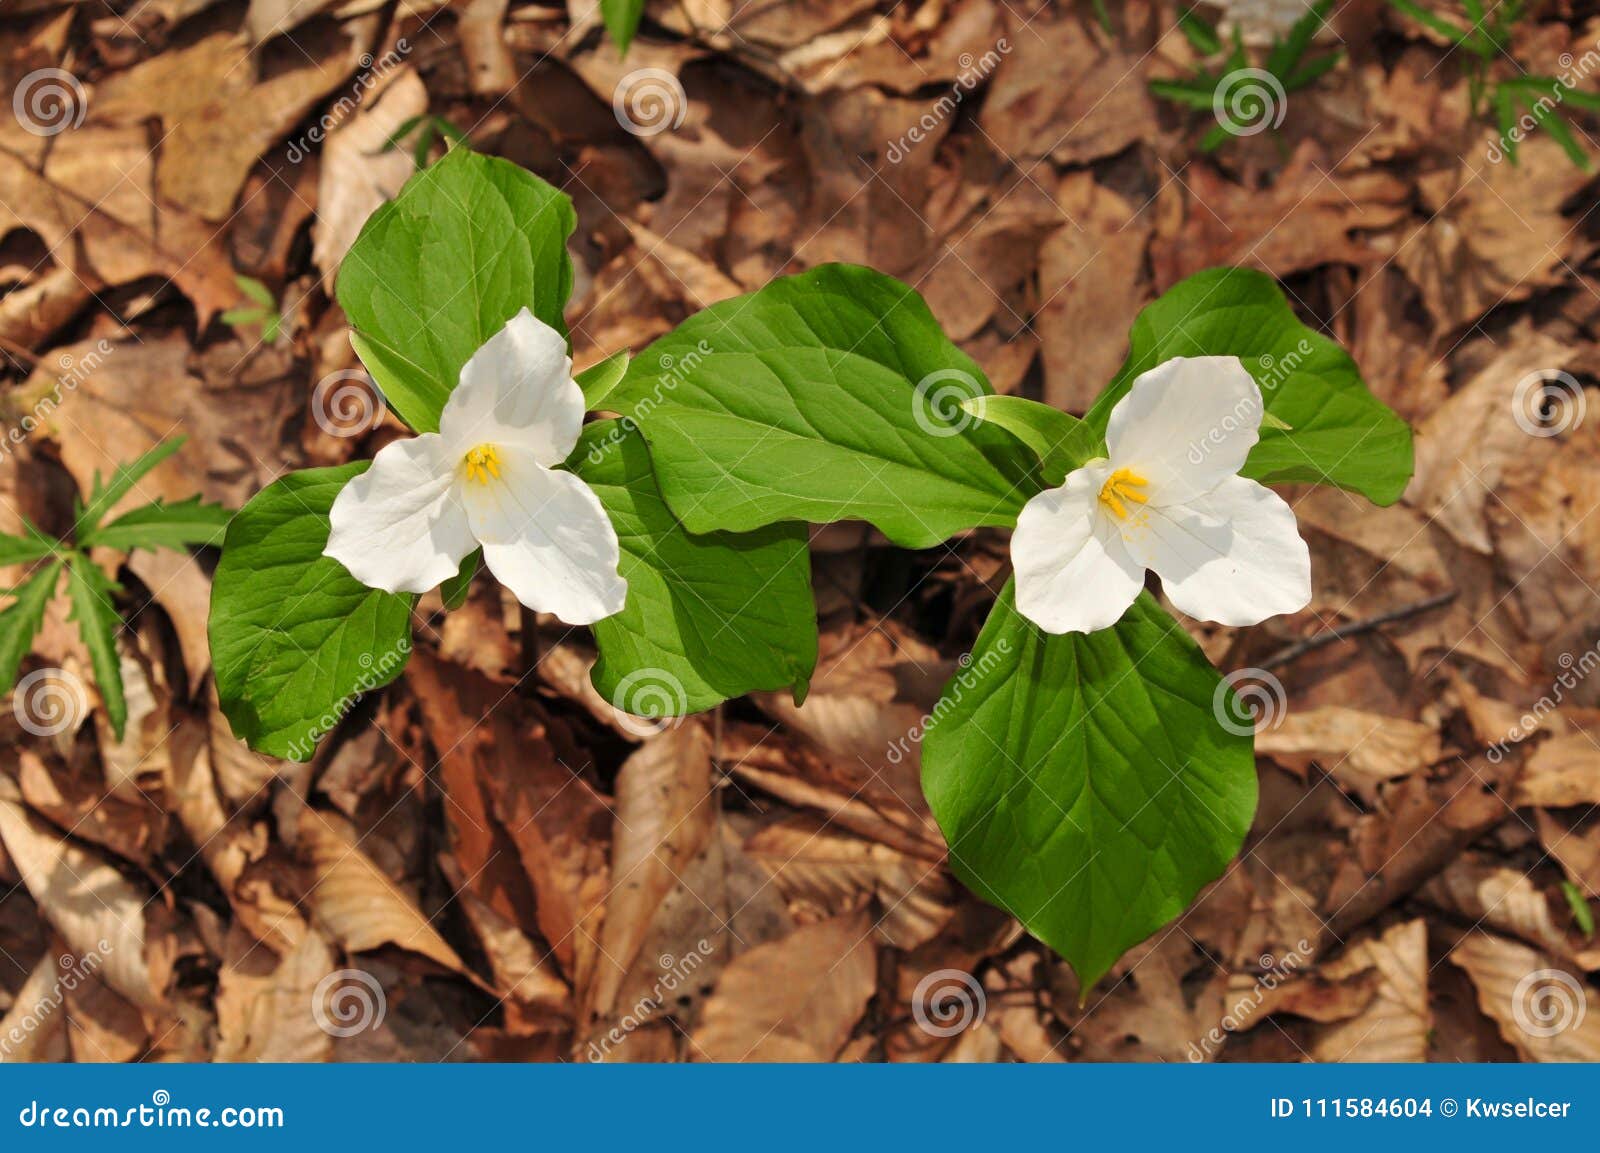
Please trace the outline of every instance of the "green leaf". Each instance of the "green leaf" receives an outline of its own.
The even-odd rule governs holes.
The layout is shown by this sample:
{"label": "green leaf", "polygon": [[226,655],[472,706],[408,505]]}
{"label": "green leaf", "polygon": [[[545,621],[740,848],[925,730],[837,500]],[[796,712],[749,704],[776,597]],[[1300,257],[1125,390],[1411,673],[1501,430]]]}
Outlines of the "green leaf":
{"label": "green leaf", "polygon": [[124,735],[127,711],[116,640],[123,623],[114,601],[115,586],[98,566],[84,554],[72,553],[68,565],[68,588],[72,609],[69,619],[77,623],[80,635],[89,653],[98,689],[116,738],[120,741]]}
{"label": "green leaf", "polygon": [[372,213],[340,269],[335,292],[353,327],[352,345],[396,412],[417,432],[436,431],[440,412],[468,358],[525,306],[542,321],[565,332],[562,314],[574,277],[565,242],[577,223],[569,198],[513,163],[458,148],[408,180],[398,197]]}
{"label": "green leaf", "polygon": [[1396,9],[1439,34],[1456,43],[1467,45],[1474,52],[1479,51],[1475,45],[1469,44],[1470,32],[1447,21],[1410,0],[1390,0],[1391,5]]}
{"label": "green leaf", "polygon": [[601,656],[592,673],[595,688],[618,708],[645,715],[676,715],[703,710],[748,692],[792,687],[801,699],[817,661],[818,639],[805,527],[791,523],[744,533],[689,534],[668,509],[657,487],[644,441],[620,421],[608,420],[587,426],[568,466],[595,490],[618,533],[622,551],[620,571],[629,584],[624,611],[592,626]]}
{"label": "green leaf", "polygon": [[21,663],[31,648],[33,639],[41,626],[44,614],[55,592],[63,562],[57,561],[38,570],[11,594],[15,599],[0,614],[0,693],[7,692],[14,686]]}
{"label": "green leaf", "polygon": [[478,548],[472,551],[462,562],[456,575],[443,583],[440,587],[440,592],[445,608],[452,611],[461,607],[465,602],[482,561],[482,549]]}
{"label": "green leaf", "polygon": [[378,688],[399,676],[411,651],[410,598],[371,589],[357,582],[338,561],[322,555],[329,533],[328,511],[343,485],[368,467],[369,461],[292,473],[259,492],[231,522],[213,584],[209,631],[219,701],[236,735],[260,752],[302,761],[310,759],[318,741],[347,714],[355,696]]}
{"label": "green leaf", "polygon": [[636,33],[642,17],[645,5],[644,0],[601,0],[601,12],[607,30],[621,55],[625,55]]}
{"label": "green leaf", "polygon": [[30,523],[24,522],[24,537],[0,533],[0,568],[29,563],[56,554],[61,544],[43,533]]}
{"label": "green leaf", "polygon": [[1257,790],[1251,738],[1222,727],[1213,711],[1224,684],[1193,640],[1145,592],[1115,627],[1090,634],[1045,635],[1016,613],[1009,583],[978,639],[970,662],[946,690],[924,740],[922,778],[928,802],[948,842],[952,869],[974,893],[1007,909],[1073,965],[1085,993],[1127,949],[1175,917],[1236,855],[1253,818]]}
{"label": "green leaf", "polygon": [[79,505],[74,528],[74,539],[84,539],[95,529],[106,514],[145,476],[183,446],[186,438],[178,437],[157,444],[134,461],[119,466],[108,483],[103,483],[99,473],[95,474],[88,505]]}
{"label": "green leaf", "polygon": [[1155,95],[1194,110],[1211,111],[1215,101],[1216,78],[1203,75],[1192,79],[1179,81],[1157,80],[1149,82],[1149,88]]}
{"label": "green leaf", "polygon": [[202,503],[198,496],[171,504],[159,500],[131,510],[106,526],[89,531],[79,540],[84,547],[100,545],[127,551],[137,548],[153,549],[159,547],[181,550],[193,546],[219,546],[233,513],[222,505]]}
{"label": "green leaf", "polygon": [[1221,52],[1224,48],[1224,44],[1215,27],[1198,16],[1192,7],[1181,12],[1178,18],[1179,28],[1196,52],[1202,56],[1211,56]]}
{"label": "green leaf", "polygon": [[979,368],[946,337],[916,291],[889,277],[854,265],[826,265],[703,310],[634,359],[604,405],[634,421],[644,432],[667,503],[691,531],[746,530],[786,521],[866,520],[904,547],[929,547],[973,525],[1012,525],[1023,503],[1039,489],[1028,453],[1004,431],[973,423],[958,404],[991,391]]}
{"label": "green leaf", "polygon": [[1327,483],[1364,494],[1380,506],[1398,501],[1414,469],[1411,432],[1405,422],[1369,393],[1354,362],[1338,344],[1300,323],[1271,277],[1251,270],[1221,268],[1201,272],[1179,283],[1139,313],[1130,333],[1130,356],[1084,419],[1103,435],[1111,409],[1140,374],[1173,356],[1237,355],[1261,387],[1268,413],[1289,426],[1288,430],[1265,424],[1242,473],[1266,483]]}
{"label": "green leaf", "polygon": [[625,349],[579,373],[575,378],[583,393],[587,409],[592,412],[605,411],[604,403],[623,378],[630,362],[631,354]]}
{"label": "green leaf", "polygon": [[1583,891],[1579,886],[1568,880],[1563,880],[1560,885],[1576,925],[1586,938],[1592,938],[1595,930],[1595,921],[1588,901]]}
{"label": "green leaf", "polygon": [[277,302],[271,290],[262,282],[254,278],[242,275],[236,275],[235,280],[238,287],[246,296],[267,309],[276,309]]}
{"label": "green leaf", "polygon": [[1048,486],[1058,486],[1069,473],[1099,455],[1103,455],[1103,441],[1089,425],[1075,417],[1042,403],[1014,396],[985,396],[964,402],[960,406],[975,418],[1004,429],[1028,446],[1039,460],[1041,481]]}

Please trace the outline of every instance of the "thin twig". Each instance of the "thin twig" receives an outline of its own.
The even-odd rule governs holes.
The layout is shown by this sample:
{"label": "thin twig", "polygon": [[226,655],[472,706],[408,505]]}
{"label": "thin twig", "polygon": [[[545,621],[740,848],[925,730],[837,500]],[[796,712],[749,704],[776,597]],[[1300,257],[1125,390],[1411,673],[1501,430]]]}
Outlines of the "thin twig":
{"label": "thin twig", "polygon": [[1415,616],[1450,603],[1458,596],[1458,590],[1451,591],[1362,620],[1345,624],[1287,646],[1260,663],[1259,668],[1269,669],[1290,663],[1311,652],[1336,642],[1373,631],[1385,625]]}

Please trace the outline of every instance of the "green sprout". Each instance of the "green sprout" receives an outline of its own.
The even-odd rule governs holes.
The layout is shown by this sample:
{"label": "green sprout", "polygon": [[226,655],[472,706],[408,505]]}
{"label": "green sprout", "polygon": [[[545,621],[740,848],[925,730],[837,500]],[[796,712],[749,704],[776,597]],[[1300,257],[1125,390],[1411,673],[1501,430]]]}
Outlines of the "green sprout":
{"label": "green sprout", "polygon": [[[1504,0],[1488,11],[1480,0],[1462,0],[1462,8],[1469,24],[1462,26],[1423,8],[1412,0],[1388,0],[1394,9],[1450,41],[1464,53],[1472,116],[1486,121],[1492,112],[1506,159],[1517,165],[1517,146],[1525,129],[1541,125],[1560,146],[1574,165],[1587,172],[1592,162],[1563,116],[1560,106],[1567,104],[1587,112],[1600,112],[1600,95],[1582,92],[1560,77],[1527,74],[1517,65],[1520,75],[1497,81],[1491,75],[1500,56],[1515,64],[1509,49],[1515,25],[1528,14],[1527,0]],[[1518,124],[1531,117],[1532,125]]]}
{"label": "green sprout", "polygon": [[[1292,26],[1284,37],[1273,41],[1261,68],[1254,68],[1236,27],[1229,47],[1215,26],[1201,19],[1192,7],[1179,15],[1179,28],[1196,52],[1206,60],[1225,55],[1214,67],[1201,67],[1186,79],[1150,81],[1150,88],[1154,95],[1184,107],[1216,114],[1219,120],[1199,142],[1203,152],[1213,152],[1231,136],[1255,133],[1270,119],[1274,128],[1282,118],[1282,104],[1288,94],[1311,86],[1340,62],[1343,50],[1311,53],[1311,45],[1332,7],[1334,0],[1321,0]],[[1243,133],[1221,114],[1226,107],[1261,125]]]}
{"label": "green sprout", "polygon": [[115,638],[123,622],[114,602],[120,588],[88,554],[93,547],[105,547],[125,551],[162,548],[181,550],[194,546],[219,545],[232,514],[220,505],[202,503],[198,496],[172,504],[159,499],[133,508],[105,524],[106,516],[144,476],[183,446],[182,437],[160,443],[133,462],[119,467],[107,481],[96,472],[88,501],[75,497],[74,524],[69,540],[53,538],[25,520],[22,537],[0,533],[0,566],[35,565],[22,583],[0,594],[12,599],[0,613],[0,693],[11,691],[65,570],[73,620],[89,653],[94,674],[116,737],[121,740],[126,724],[127,708]]}
{"label": "green sprout", "polygon": [[435,144],[442,141],[447,152],[457,145],[470,147],[466,136],[459,128],[443,117],[432,113],[408,118],[389,135],[381,151],[390,152],[398,150],[408,137],[412,137],[412,156],[416,172],[428,167],[430,156]]}
{"label": "green sprout", "polygon": [[260,325],[262,342],[275,344],[281,332],[282,325],[281,310],[276,299],[269,288],[259,280],[242,275],[235,275],[235,282],[242,293],[255,303],[250,306],[231,309],[223,312],[221,318],[223,322],[235,328],[246,325]]}

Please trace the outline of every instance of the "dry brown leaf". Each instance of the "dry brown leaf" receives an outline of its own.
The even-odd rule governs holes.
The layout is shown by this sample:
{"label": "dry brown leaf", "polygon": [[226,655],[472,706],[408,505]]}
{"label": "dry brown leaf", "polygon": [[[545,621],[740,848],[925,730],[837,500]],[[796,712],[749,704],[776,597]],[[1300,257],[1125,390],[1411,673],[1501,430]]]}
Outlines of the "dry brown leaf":
{"label": "dry brown leaf", "polygon": [[165,976],[156,975],[146,954],[146,894],[98,854],[62,837],[57,831],[30,815],[20,804],[0,798],[0,837],[38,908],[77,958],[97,957],[97,973],[112,988],[137,1006],[153,1009],[161,1004],[166,985]]}
{"label": "dry brown leaf", "polygon": [[756,947],[728,964],[704,1008],[701,1024],[693,1033],[691,1051],[696,1061],[828,1061],[838,1055],[860,1019],[876,987],[876,955],[869,916],[864,911],[801,927],[788,937]]}
{"label": "dry brown leaf", "polygon": [[1421,1062],[1427,1059],[1429,1029],[1427,927],[1421,919],[1395,925],[1380,935],[1351,945],[1336,959],[1319,967],[1323,976],[1339,982],[1371,968],[1378,973],[1377,992],[1369,1006],[1355,1018],[1320,1029],[1310,1052],[1319,1061],[1354,1062]]}
{"label": "dry brown leaf", "polygon": [[1484,932],[1473,932],[1455,946],[1448,958],[1467,973],[1477,988],[1479,1008],[1497,1024],[1501,1033],[1525,1061],[1600,1061],[1600,996],[1579,977],[1560,967],[1551,956],[1519,943]]}
{"label": "dry brown leaf", "polygon": [[343,949],[358,953],[390,944],[420,954],[459,974],[468,973],[462,961],[408,894],[403,893],[362,850],[347,823],[307,807],[301,810],[295,825],[296,846],[312,868],[314,880],[306,901],[314,918]]}

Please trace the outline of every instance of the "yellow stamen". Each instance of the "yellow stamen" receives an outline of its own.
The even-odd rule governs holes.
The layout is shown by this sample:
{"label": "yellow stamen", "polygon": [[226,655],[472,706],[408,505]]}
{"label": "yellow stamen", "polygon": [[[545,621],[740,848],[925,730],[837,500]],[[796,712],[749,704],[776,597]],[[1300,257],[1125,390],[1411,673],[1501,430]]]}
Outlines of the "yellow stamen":
{"label": "yellow stamen", "polygon": [[501,475],[499,455],[495,445],[485,443],[472,448],[464,457],[464,463],[468,479],[486,485],[491,477],[498,480]]}
{"label": "yellow stamen", "polygon": [[1148,502],[1148,496],[1141,490],[1147,486],[1148,480],[1126,467],[1114,471],[1105,481],[1097,498],[1120,520],[1127,520],[1128,509],[1124,501],[1143,505]]}

